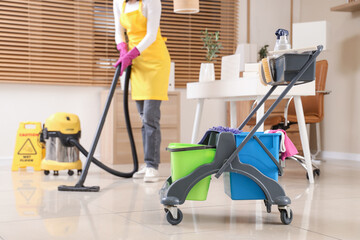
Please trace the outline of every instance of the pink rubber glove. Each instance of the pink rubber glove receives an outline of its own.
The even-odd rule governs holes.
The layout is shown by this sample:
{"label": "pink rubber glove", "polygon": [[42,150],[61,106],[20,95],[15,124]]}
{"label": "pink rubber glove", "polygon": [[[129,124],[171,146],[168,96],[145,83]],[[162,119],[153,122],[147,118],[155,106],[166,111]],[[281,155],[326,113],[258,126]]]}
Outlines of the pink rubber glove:
{"label": "pink rubber glove", "polygon": [[117,49],[119,52],[119,59],[128,53],[127,47],[128,48],[126,43],[124,42],[122,42],[117,45]]}
{"label": "pink rubber glove", "polygon": [[125,55],[118,60],[114,66],[117,67],[121,62],[121,66],[120,75],[121,76],[126,68],[130,65],[131,65],[133,59],[134,59],[141,54],[140,53],[139,50],[135,47],[131,50]]}

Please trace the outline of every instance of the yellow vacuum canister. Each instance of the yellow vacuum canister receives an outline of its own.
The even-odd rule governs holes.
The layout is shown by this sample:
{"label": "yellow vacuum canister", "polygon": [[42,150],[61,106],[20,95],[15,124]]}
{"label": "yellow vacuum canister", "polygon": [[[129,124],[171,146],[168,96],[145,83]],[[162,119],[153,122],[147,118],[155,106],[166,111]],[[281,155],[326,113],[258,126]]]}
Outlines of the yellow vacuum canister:
{"label": "yellow vacuum canister", "polygon": [[58,170],[68,170],[68,173],[70,176],[74,174],[73,169],[77,170],[78,176],[82,170],[82,164],[79,158],[79,150],[74,146],[68,143],[67,138],[74,138],[79,140],[81,135],[80,124],[78,116],[74,114],[59,112],[61,113],[56,113],[50,116],[46,121],[43,128],[42,135],[43,141],[45,141],[46,155],[44,159],[41,164],[41,169],[44,170],[45,175],[49,174],[51,169],[54,171],[54,175],[59,175]]}

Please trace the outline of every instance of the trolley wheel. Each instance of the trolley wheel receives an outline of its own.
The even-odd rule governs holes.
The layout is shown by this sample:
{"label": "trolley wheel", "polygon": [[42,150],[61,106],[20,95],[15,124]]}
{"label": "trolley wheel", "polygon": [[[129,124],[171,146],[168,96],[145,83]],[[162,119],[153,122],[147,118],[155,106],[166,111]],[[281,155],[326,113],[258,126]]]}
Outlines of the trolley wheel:
{"label": "trolley wheel", "polygon": [[81,175],[82,173],[82,169],[81,169],[77,171],[77,175]]}
{"label": "trolley wheel", "polygon": [[284,209],[279,209],[280,213],[281,222],[286,225],[288,225],[292,222],[293,216],[292,210],[290,208],[290,216],[288,216],[287,211]]}
{"label": "trolley wheel", "polygon": [[179,209],[177,209],[177,218],[175,219],[172,215],[170,211],[167,211],[166,216],[168,222],[172,225],[176,225],[180,223],[182,221],[183,217],[182,211]]}
{"label": "trolley wheel", "polygon": [[70,170],[68,170],[68,175],[71,176],[74,174],[74,171]]}
{"label": "trolley wheel", "polygon": [[59,172],[58,171],[54,171],[53,175],[56,176],[60,175],[59,174]]}
{"label": "trolley wheel", "polygon": [[48,170],[44,170],[44,174],[47,175],[49,175],[50,171]]}

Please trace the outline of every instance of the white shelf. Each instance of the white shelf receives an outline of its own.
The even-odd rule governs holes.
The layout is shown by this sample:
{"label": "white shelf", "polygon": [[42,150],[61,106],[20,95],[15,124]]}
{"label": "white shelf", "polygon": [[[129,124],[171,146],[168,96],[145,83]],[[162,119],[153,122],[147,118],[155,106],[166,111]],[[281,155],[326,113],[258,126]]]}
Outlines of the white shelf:
{"label": "white shelf", "polygon": [[359,11],[360,9],[360,2],[359,0],[357,1],[351,2],[337,6],[331,8],[331,11],[337,11],[348,12],[352,12]]}

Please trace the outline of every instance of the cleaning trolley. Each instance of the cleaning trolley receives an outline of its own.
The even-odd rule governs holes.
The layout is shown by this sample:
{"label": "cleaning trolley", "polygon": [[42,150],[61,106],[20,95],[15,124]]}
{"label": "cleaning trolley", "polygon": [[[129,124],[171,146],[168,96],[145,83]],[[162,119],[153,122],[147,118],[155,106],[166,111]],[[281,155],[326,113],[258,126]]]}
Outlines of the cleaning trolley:
{"label": "cleaning trolley", "polygon": [[[263,133],[256,132],[273,110],[286,95],[294,85],[304,84],[315,80],[315,60],[323,49],[321,45],[314,49],[299,53],[300,51],[289,53],[285,53],[278,57],[270,57],[263,59],[260,64],[261,81],[265,84],[272,86],[269,90],[240,126],[238,130],[242,129],[278,86],[286,86],[282,92],[265,114],[249,133],[235,134],[231,132],[217,131],[208,131],[198,145],[170,144],[168,149],[171,153],[172,174],[166,181],[160,191],[160,202],[164,205],[167,221],[174,226],[182,222],[183,214],[177,206],[182,204],[187,200],[205,200],[210,182],[210,178],[213,173],[217,179],[224,173],[225,191],[233,200],[250,199],[263,199],[267,210],[270,214],[272,205],[277,205],[280,212],[280,219],[283,224],[290,224],[294,215],[290,207],[291,200],[277,181],[277,174],[282,175],[282,169],[278,162],[277,150],[271,149],[271,144],[263,143],[261,139]],[[249,146],[253,140],[261,147],[274,164],[276,171],[272,170],[268,173],[251,162],[242,161],[248,158],[239,152],[244,149],[247,155],[255,155],[259,152]],[[245,178],[253,184],[253,189],[247,184],[241,183]],[[278,141],[277,136],[270,141]],[[237,194],[243,190],[244,194]],[[250,189],[238,189],[242,187]]]}

